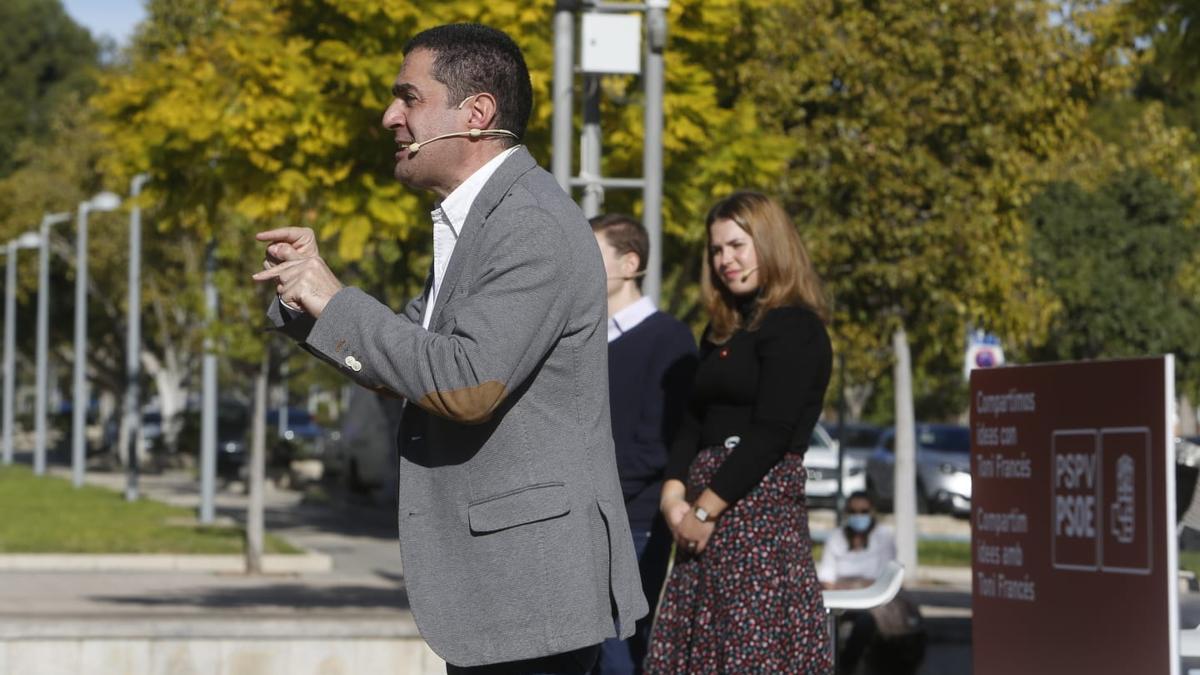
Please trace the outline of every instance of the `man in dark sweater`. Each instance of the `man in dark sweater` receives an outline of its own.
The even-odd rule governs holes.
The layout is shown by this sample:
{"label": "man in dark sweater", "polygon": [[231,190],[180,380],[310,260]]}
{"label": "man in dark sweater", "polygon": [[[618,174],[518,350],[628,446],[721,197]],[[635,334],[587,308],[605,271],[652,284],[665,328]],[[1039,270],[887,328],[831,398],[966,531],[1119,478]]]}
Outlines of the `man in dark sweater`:
{"label": "man in dark sweater", "polygon": [[660,491],[671,442],[682,418],[696,364],[696,345],[690,330],[682,322],[656,309],[651,299],[641,295],[641,283],[649,253],[649,238],[643,226],[629,216],[610,214],[591,219],[607,272],[610,406],[618,469],[644,587],[651,613],[638,624],[636,634],[624,642],[612,638],[604,643],[595,673],[641,673],[655,607],[664,580],[672,538],[659,512]]}

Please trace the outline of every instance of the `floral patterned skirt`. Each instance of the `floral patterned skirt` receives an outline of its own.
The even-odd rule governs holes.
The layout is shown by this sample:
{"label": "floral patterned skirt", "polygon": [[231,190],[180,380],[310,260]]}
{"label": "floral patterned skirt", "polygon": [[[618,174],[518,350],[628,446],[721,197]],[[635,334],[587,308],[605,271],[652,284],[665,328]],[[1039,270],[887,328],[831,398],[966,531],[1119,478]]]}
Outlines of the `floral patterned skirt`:
{"label": "floral patterned skirt", "polygon": [[[653,630],[650,649],[643,668],[648,673],[680,674],[705,673],[799,673],[824,675],[832,671],[822,592],[813,565],[805,499],[806,474],[801,456],[788,453],[753,490],[722,513],[703,553],[693,555],[679,548]],[[696,498],[731,451],[720,446],[702,449],[689,470],[688,497]]]}

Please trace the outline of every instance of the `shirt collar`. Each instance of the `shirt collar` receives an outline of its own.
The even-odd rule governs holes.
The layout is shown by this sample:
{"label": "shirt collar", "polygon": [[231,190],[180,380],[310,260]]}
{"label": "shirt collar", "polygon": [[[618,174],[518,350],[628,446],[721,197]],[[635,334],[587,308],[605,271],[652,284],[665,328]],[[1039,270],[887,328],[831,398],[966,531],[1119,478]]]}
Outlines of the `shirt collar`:
{"label": "shirt collar", "polygon": [[608,321],[608,340],[609,343],[635,327],[651,315],[657,311],[653,301],[648,297],[644,296],[638,300],[615,313]]}
{"label": "shirt collar", "polygon": [[435,220],[437,211],[441,211],[456,237],[459,235],[471,208],[474,202],[486,183],[505,161],[519,146],[513,146],[490,160],[475,172],[456,188],[439,204],[434,213]]}

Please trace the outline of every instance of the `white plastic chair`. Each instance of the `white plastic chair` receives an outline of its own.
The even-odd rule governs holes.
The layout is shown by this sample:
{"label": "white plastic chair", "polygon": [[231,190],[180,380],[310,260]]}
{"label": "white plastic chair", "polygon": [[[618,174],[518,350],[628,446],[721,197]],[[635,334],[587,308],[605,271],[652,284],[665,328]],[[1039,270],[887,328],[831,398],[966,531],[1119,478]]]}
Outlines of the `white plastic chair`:
{"label": "white plastic chair", "polygon": [[[1179,648],[1180,656],[1184,658],[1193,658],[1200,657],[1200,627],[1192,629],[1183,629],[1179,631]],[[1187,672],[1196,672],[1195,669],[1191,669]]]}
{"label": "white plastic chair", "polygon": [[840,613],[849,610],[866,610],[889,603],[899,591],[903,583],[904,567],[896,561],[889,561],[881,573],[870,586],[854,589],[823,591],[830,637],[830,649],[836,672],[838,619]]}

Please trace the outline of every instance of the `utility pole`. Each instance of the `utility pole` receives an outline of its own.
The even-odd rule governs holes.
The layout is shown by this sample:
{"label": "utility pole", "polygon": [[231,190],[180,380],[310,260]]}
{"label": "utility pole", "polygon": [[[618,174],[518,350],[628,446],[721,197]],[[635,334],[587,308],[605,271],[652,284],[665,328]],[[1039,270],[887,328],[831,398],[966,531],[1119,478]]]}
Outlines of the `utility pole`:
{"label": "utility pole", "polygon": [[204,355],[202,359],[202,399],[200,473],[200,502],[199,521],[204,524],[211,524],[215,517],[214,501],[215,497],[217,408],[217,364],[211,332],[212,323],[216,321],[218,306],[218,298],[215,282],[216,260],[215,241],[210,241],[207,247],[204,288],[206,319],[208,327],[204,341]]}
{"label": "utility pole", "polygon": [[251,444],[248,469],[249,497],[246,521],[246,570],[248,574],[261,574],[263,570],[262,563],[264,535],[264,504],[266,437],[265,420],[266,416],[270,359],[270,344],[265,345],[260,368],[254,379],[254,395]]}
{"label": "utility pole", "polygon": [[555,10],[554,29],[554,55],[552,143],[552,173],[564,191],[570,192],[571,164],[571,135],[573,127],[574,70],[575,60],[574,48],[575,12],[579,3],[574,0],[558,0]]}
{"label": "utility pole", "polygon": [[36,379],[34,464],[44,466],[47,446],[47,417],[49,381],[48,372],[49,310],[49,233],[52,225],[70,222],[71,212],[45,213],[39,227],[40,246],[39,251],[38,288],[36,327]]}
{"label": "utility pole", "polygon": [[580,180],[584,182],[581,206],[585,216],[590,219],[600,214],[604,198],[604,189],[599,181],[602,176],[602,137],[600,113],[600,75],[589,74],[584,76],[584,88],[583,124],[580,147]]}
{"label": "utility pole", "polygon": [[[90,401],[87,379],[87,307],[88,259],[88,214],[93,211],[112,211],[120,206],[121,200],[115,193],[101,192],[89,200],[79,204],[77,212],[75,313],[75,331],[73,377],[72,476],[74,488],[83,486],[86,466],[86,415]],[[44,462],[40,467],[35,464],[35,473],[41,475],[45,470]]]}
{"label": "utility pole", "polygon": [[[3,355],[3,407],[2,456],[4,465],[12,464],[14,459],[15,407],[15,348],[17,265],[19,250],[40,246],[39,234],[32,232],[27,232],[12,240],[8,241],[3,253],[7,257],[4,310]],[[44,458],[42,465],[44,471]]]}
{"label": "utility pole", "polygon": [[[657,303],[661,290],[663,160],[662,145],[663,127],[664,55],[667,29],[666,12],[670,0],[648,0],[644,3],[559,0],[555,12],[555,58],[553,92],[554,109],[552,171],[563,189],[584,188],[580,206],[589,218],[602,212],[605,189],[641,189],[643,194],[642,221],[648,232],[651,248],[642,288],[643,294]],[[600,114],[600,75],[605,74],[640,74],[644,85],[643,178],[603,177]],[[581,71],[584,75],[584,117],[581,139],[579,176],[571,177],[574,78],[576,61],[575,46],[575,11],[582,11]],[[630,12],[642,12],[640,20]]]}
{"label": "utility pole", "polygon": [[643,223],[648,233],[650,244],[649,259],[642,288],[643,294],[659,304],[661,290],[663,173],[663,130],[664,126],[663,99],[665,88],[665,75],[664,56],[667,34],[666,12],[670,0],[647,0],[644,81],[645,88],[643,170]]}
{"label": "utility pole", "polygon": [[126,501],[136,501],[139,497],[139,450],[141,431],[140,391],[141,313],[140,275],[141,265],[141,207],[136,201],[143,186],[149,179],[148,174],[138,174],[132,179],[130,198],[132,202],[130,225],[127,323],[125,413],[125,426],[127,430],[128,455]]}
{"label": "utility pole", "polygon": [[916,449],[915,426],[912,392],[910,351],[905,331],[900,327],[893,336],[893,346],[895,354],[894,378],[895,388],[894,489],[894,511],[897,552],[898,561],[905,567],[906,578],[915,579],[917,571],[916,484]]}

